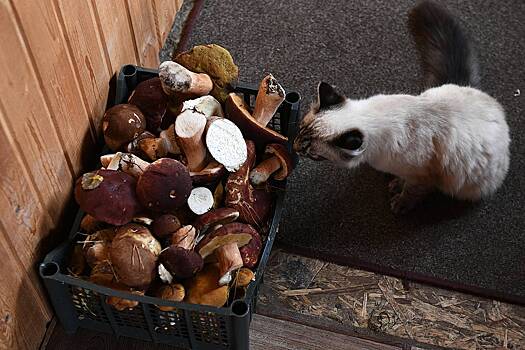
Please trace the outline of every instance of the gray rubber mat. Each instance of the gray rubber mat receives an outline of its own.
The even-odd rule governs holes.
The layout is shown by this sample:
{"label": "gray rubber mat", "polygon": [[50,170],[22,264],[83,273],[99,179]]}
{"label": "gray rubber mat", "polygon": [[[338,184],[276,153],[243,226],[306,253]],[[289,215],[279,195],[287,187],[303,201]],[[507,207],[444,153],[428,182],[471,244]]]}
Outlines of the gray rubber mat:
{"label": "gray rubber mat", "polygon": [[[467,29],[478,42],[484,90],[499,100],[505,106],[512,135],[512,160],[510,172],[504,185],[494,197],[475,205],[469,205],[438,196],[432,198],[407,217],[397,218],[389,211],[388,177],[367,167],[352,171],[333,168],[328,164],[302,160],[291,178],[278,243],[299,252],[341,263],[515,301],[525,303],[525,128],[524,124],[525,62],[525,1],[472,0],[468,1],[443,1],[462,21]],[[415,51],[405,25],[407,12],[416,1],[361,0],[347,1],[322,0],[299,0],[233,1],[207,0],[191,32],[188,44],[218,43],[229,49],[239,66],[243,82],[257,82],[268,72],[272,72],[287,88],[299,91],[303,97],[303,112],[313,99],[316,83],[322,80],[336,85],[350,97],[360,98],[379,93],[419,93],[421,77]],[[516,89],[523,91],[519,97]]]}

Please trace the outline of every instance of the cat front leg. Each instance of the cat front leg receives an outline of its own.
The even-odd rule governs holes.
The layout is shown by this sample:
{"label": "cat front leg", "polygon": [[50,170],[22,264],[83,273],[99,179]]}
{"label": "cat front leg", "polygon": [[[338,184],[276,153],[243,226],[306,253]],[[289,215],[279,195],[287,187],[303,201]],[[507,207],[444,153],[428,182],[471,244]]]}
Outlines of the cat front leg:
{"label": "cat front leg", "polygon": [[398,177],[396,177],[389,182],[388,187],[389,192],[391,196],[393,196],[402,192],[405,182],[406,181]]}
{"label": "cat front leg", "polygon": [[390,203],[392,212],[395,214],[400,215],[406,214],[415,208],[427,195],[433,191],[433,188],[427,185],[423,184],[412,184],[404,180],[404,184],[402,189],[399,193],[392,195]]}

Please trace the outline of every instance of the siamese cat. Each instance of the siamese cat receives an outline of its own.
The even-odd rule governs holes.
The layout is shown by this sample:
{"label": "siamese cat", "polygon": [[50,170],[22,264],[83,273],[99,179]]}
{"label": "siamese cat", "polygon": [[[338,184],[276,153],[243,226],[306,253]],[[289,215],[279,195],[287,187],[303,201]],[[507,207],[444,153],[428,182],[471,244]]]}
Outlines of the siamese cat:
{"label": "siamese cat", "polygon": [[389,185],[392,194],[391,209],[396,213],[406,213],[431,192],[437,190],[459,199],[475,201],[494,193],[503,182],[509,168],[509,131],[503,108],[496,100],[479,89],[478,65],[473,45],[461,28],[458,21],[445,9],[429,1],[421,3],[410,11],[408,25],[416,44],[428,89],[419,95],[376,95],[365,99],[353,100],[345,97],[329,84],[321,82],[318,87],[318,101],[302,119],[294,145],[295,152],[317,161],[326,160],[349,169],[365,162],[377,170],[397,176]]}

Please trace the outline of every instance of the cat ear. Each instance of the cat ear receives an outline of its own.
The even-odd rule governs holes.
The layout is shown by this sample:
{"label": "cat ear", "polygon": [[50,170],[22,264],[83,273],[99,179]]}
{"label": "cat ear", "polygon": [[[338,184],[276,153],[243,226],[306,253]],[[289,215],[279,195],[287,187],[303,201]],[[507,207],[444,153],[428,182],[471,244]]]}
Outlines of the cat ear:
{"label": "cat ear", "polygon": [[330,108],[332,106],[343,103],[345,101],[345,97],[337,92],[334,87],[329,84],[324,82],[320,82],[318,86],[318,93],[319,109],[321,110]]}

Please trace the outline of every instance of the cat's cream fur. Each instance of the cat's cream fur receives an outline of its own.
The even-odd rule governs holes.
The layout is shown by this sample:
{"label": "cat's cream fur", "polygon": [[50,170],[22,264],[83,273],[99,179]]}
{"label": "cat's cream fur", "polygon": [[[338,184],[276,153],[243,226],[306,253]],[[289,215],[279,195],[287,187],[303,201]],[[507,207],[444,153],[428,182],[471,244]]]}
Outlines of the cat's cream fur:
{"label": "cat's cream fur", "polygon": [[[447,194],[462,199],[475,200],[493,193],[503,182],[509,166],[509,131],[501,105],[490,96],[476,89],[449,84],[432,88],[417,96],[405,95],[378,95],[362,100],[347,100],[335,108],[319,112],[315,106],[303,119],[303,128],[317,131],[305,154],[313,158],[324,158],[345,167],[353,167],[362,163],[367,163],[377,170],[395,175],[413,186],[423,186],[428,189],[436,188]],[[349,152],[345,150],[336,150],[328,141],[343,130],[359,129],[363,135],[363,152],[348,159],[340,156],[340,152]],[[295,148],[301,152],[301,138],[299,133]]]}

